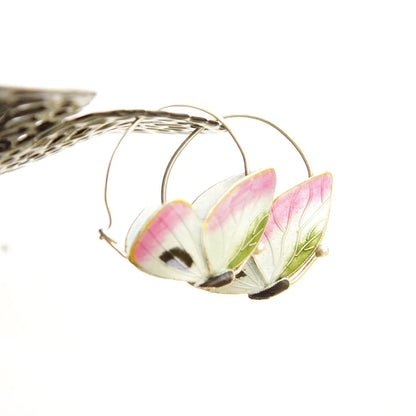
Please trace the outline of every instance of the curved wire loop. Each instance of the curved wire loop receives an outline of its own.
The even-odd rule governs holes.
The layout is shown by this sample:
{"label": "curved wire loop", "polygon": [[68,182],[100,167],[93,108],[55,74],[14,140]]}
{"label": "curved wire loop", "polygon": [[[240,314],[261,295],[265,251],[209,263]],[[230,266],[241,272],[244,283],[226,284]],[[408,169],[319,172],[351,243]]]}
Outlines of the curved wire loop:
{"label": "curved wire loop", "polygon": [[[263,123],[267,124],[275,129],[285,137],[295,148],[301,157],[305,165],[309,177],[313,177],[312,169],[303,152],[297,144],[288,134],[275,124],[263,118],[255,116],[242,114],[230,115],[221,118],[201,108],[187,105],[172,105],[161,108],[161,110],[166,108],[179,106],[190,107],[204,112],[211,115],[221,122],[226,129],[232,136],[238,147],[245,163],[245,176],[248,172],[245,155],[240,144],[233,133],[229,130],[228,126],[224,124],[223,119],[232,118],[248,118],[263,122]],[[161,188],[161,200],[162,204],[166,202],[167,186],[171,171],[178,158],[182,152],[189,144],[204,128],[199,128],[192,132],[179,146],[170,160],[165,170]]]}
{"label": "curved wire loop", "polygon": [[167,192],[167,184],[173,166],[178,158],[182,152],[193,139],[196,136],[204,129],[202,128],[198,128],[188,135],[187,137],[180,145],[176,150],[170,160],[165,170],[163,177],[161,188],[161,203],[164,204],[167,198],[166,196]]}
{"label": "curved wire loop", "polygon": [[288,134],[275,124],[263,118],[256,116],[241,114],[237,114],[235,115],[229,115],[224,117],[225,119],[232,118],[247,118],[257,120],[269,125],[274,128],[282,134],[295,148],[301,157],[306,167],[308,174],[308,178],[313,176],[312,170],[303,152],[297,144]]}
{"label": "curved wire loop", "polygon": [[[203,128],[197,128],[182,142],[173,155],[168,164],[165,170],[162,182],[161,189],[161,203],[163,204],[166,202],[167,186],[170,174],[173,167],[178,158],[182,152],[188,145],[197,135],[203,131]],[[183,107],[195,109],[199,111],[203,112],[213,117],[222,124],[225,129],[231,136],[238,148],[242,157],[244,165],[244,171],[245,175],[249,175],[249,170],[246,157],[244,151],[241,146],[232,130],[230,128],[225,122],[223,118],[205,109],[198,107],[190,105],[180,104],[170,105],[160,108],[159,111],[174,107]]]}
{"label": "curved wire loop", "polygon": [[[108,221],[107,231],[111,228],[112,224],[112,217],[110,208],[108,202],[108,187],[110,171],[111,169],[113,160],[116,153],[121,144],[128,135],[139,125],[141,120],[140,118],[136,118],[122,136],[119,140],[112,153],[108,164],[107,169],[105,180],[104,191],[104,201],[108,217],[109,223]],[[117,248],[116,243],[113,239],[106,235],[102,229],[99,229],[100,239],[103,239],[115,249],[118,253],[124,257],[127,257],[122,251]]]}

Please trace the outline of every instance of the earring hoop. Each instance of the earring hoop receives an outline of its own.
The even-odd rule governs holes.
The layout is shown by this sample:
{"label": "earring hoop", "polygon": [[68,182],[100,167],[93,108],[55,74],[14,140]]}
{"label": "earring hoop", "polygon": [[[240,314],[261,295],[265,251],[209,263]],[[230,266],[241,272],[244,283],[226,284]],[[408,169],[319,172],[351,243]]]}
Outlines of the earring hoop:
{"label": "earring hoop", "polygon": [[[174,165],[183,151],[198,134],[203,131],[203,128],[198,128],[191,133],[180,145],[176,150],[168,163],[164,173],[161,188],[161,200],[162,204],[166,202],[167,188],[170,175]],[[257,116],[241,114],[237,114],[233,115],[228,115],[221,118],[219,117],[216,119],[221,122],[222,119],[241,118],[253,119],[264,123],[274,128],[292,144],[301,157],[305,165],[307,172],[309,178],[313,176],[312,170],[308,161],[305,155],[297,143],[283,130],[275,124],[268,120]],[[244,160],[246,160],[245,155],[240,144],[233,133],[232,135],[235,142],[236,142]],[[198,107],[188,106],[188,107],[200,110],[211,115],[213,114]],[[163,109],[171,107],[175,107],[174,105],[163,107]],[[230,132],[229,127],[222,125]],[[244,173],[247,177],[247,172]]]}

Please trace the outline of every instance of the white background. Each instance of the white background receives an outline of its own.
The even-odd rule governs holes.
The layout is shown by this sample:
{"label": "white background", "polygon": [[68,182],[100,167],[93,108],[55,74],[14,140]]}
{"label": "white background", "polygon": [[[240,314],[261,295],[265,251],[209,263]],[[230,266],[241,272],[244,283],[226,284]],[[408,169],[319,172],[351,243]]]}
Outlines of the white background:
{"label": "white background", "polygon": [[[107,224],[102,195],[106,164],[118,136],[101,136],[0,178],[0,416],[94,415],[415,415],[415,351],[414,190],[416,34],[412,1],[318,1],[199,2],[195,1],[111,2],[9,2],[2,8],[0,85],[90,89],[100,93],[87,110],[125,108],[155,109],[166,104],[181,102],[203,106],[221,115],[243,112],[270,118],[294,137],[305,151],[316,173],[331,171],[334,176],[334,201],[325,241],[332,253],[316,263],[304,279],[288,291],[269,301],[250,301],[247,297],[212,295],[184,284],[145,276],[97,238],[97,229]],[[115,166],[127,176],[111,187],[110,197],[119,218],[129,218],[150,203],[157,202],[162,171],[180,137],[131,136],[133,162]],[[239,158],[226,135],[201,137],[189,148],[173,174],[170,195],[190,198],[217,180],[242,170]],[[281,137],[267,129],[241,122],[235,124],[254,167],[276,167],[279,192],[305,178],[301,161]]]}

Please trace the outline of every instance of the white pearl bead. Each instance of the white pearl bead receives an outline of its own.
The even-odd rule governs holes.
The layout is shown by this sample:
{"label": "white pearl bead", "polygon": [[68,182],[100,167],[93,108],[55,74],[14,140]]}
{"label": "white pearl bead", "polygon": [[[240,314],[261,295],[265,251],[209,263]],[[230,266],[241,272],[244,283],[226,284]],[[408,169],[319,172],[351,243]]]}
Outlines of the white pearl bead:
{"label": "white pearl bead", "polygon": [[315,253],[317,257],[324,257],[328,255],[329,253],[329,248],[327,246],[320,244],[317,248]]}

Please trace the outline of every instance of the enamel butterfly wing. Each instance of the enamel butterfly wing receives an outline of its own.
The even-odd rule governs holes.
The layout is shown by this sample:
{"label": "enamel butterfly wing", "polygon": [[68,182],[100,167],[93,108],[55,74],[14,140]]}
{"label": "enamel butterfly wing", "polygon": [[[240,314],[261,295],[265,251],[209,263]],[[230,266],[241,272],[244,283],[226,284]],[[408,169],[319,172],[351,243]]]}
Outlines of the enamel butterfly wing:
{"label": "enamel butterfly wing", "polygon": [[326,254],[326,250],[320,245],[328,222],[331,200],[332,176],[329,172],[321,175],[315,176],[287,191],[274,200],[266,227],[259,244],[259,248],[248,260],[232,282],[225,287],[209,289],[218,293],[233,294],[248,294],[251,299],[266,299],[280,293],[290,287],[310,265],[314,262],[316,258]]}
{"label": "enamel butterfly wing", "polygon": [[181,200],[175,200],[162,205],[159,209],[152,213],[143,212],[132,225],[126,239],[126,252],[130,261],[144,272],[160,277],[186,281],[198,287],[220,287],[228,284],[235,279],[235,272],[246,260],[256,248],[263,234],[269,217],[275,186],[275,173],[273,169],[267,169],[244,177],[232,185],[220,196],[214,200],[214,204],[209,208],[203,201],[193,205]]}

